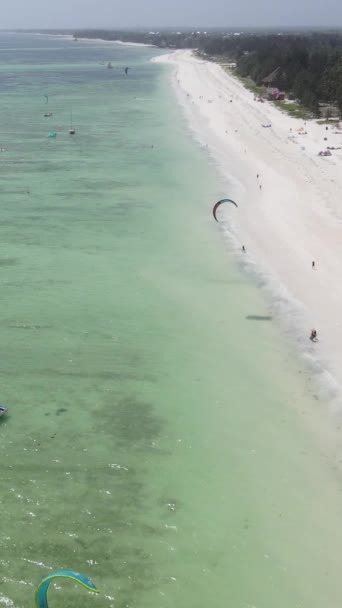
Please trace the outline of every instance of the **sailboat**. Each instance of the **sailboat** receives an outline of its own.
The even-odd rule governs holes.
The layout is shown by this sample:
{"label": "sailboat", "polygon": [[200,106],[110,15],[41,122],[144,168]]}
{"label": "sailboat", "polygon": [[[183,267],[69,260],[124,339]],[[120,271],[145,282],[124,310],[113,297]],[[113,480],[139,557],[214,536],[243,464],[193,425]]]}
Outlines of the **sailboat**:
{"label": "sailboat", "polygon": [[71,111],[70,126],[69,133],[70,135],[74,135],[76,133],[76,129],[72,126],[72,108]]}

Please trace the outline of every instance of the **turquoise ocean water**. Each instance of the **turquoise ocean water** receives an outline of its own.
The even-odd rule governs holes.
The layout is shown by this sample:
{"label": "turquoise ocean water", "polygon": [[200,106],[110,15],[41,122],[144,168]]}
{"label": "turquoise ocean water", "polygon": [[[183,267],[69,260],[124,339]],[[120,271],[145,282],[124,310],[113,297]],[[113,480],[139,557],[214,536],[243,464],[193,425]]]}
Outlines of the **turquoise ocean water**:
{"label": "turquoise ocean water", "polygon": [[[169,608],[176,606],[253,608],[337,606],[342,590],[338,561],[341,548],[341,482],[337,457],[316,432],[324,405],[316,401],[299,365],[272,322],[253,321],[249,317],[269,315],[264,299],[224,245],[218,226],[211,220],[211,203],[224,193],[214,167],[192,138],[173,97],[167,67],[149,62],[157,51],[28,35],[0,34],[0,286],[1,402],[10,405],[10,414],[0,422],[0,606],[33,606],[35,584],[52,570],[71,568],[90,576],[102,593],[95,598],[69,583],[59,583],[50,594],[52,605]],[[71,113],[76,136],[69,136]],[[56,140],[47,138],[49,129],[57,132]],[[132,68],[125,77],[124,66]]]}

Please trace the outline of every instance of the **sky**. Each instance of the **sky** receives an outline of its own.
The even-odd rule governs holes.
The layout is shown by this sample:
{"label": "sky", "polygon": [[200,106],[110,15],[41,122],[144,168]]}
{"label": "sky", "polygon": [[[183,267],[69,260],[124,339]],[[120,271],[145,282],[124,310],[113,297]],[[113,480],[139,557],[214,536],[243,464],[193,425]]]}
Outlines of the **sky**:
{"label": "sky", "polygon": [[342,0],[268,0],[0,0],[0,29],[23,28],[104,28],[108,29],[138,27],[164,27],[168,26],[199,27],[260,27],[303,26],[342,27]]}

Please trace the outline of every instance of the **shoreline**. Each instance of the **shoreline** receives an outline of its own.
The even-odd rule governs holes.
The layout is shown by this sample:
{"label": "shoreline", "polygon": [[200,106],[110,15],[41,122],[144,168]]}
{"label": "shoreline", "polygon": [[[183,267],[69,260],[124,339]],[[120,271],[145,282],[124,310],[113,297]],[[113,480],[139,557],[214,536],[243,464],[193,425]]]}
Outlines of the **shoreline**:
{"label": "shoreline", "polygon": [[[153,48],[159,48],[154,45],[141,43],[127,42],[119,40],[107,40],[99,38],[93,38],[81,37],[75,38],[74,34],[57,34],[37,32],[19,32],[18,34],[22,34],[31,35],[51,37],[56,38],[60,38],[72,41],[80,41],[93,42],[107,44],[113,44],[117,45],[130,47]],[[12,32],[16,34],[18,32]]]}
{"label": "shoreline", "polygon": [[[312,120],[296,119],[282,112],[270,102],[258,103],[251,92],[218,64],[196,58],[191,51],[181,50],[151,60],[173,66],[173,84],[178,102],[182,107],[194,136],[205,147],[216,162],[224,184],[208,203],[208,216],[211,222],[211,205],[220,198],[231,197],[239,204],[238,213],[233,215],[227,207],[221,209],[219,226],[230,250],[234,251],[245,271],[253,277],[264,292],[274,319],[279,322],[284,332],[297,347],[311,376],[317,381],[320,398],[329,400],[335,412],[342,409],[342,373],[339,362],[342,351],[342,325],[339,321],[342,288],[339,284],[339,261],[342,257],[342,206],[339,202],[339,190],[342,186],[342,150],[333,150],[330,157],[318,157],[319,151],[329,146],[342,148],[342,133],[333,125],[327,127]],[[308,338],[313,327],[318,331],[318,343],[312,343]],[[240,253],[242,245],[246,246],[247,254]],[[272,124],[269,128],[261,125]]]}
{"label": "shoreline", "polygon": [[108,44],[113,44],[121,46],[131,47],[152,48],[159,48],[154,45],[150,44],[139,43],[120,41],[122,40],[107,40],[99,38],[94,38],[80,37],[82,38],[77,38],[77,41],[81,41],[94,42]]}

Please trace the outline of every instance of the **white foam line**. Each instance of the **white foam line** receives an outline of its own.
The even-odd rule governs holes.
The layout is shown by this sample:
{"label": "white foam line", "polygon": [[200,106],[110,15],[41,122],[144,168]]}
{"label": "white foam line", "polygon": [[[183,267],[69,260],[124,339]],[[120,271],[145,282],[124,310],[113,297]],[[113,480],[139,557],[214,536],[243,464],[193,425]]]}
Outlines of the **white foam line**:
{"label": "white foam line", "polygon": [[[341,270],[342,250],[342,150],[334,150],[331,157],[323,158],[317,154],[328,145],[342,146],[342,134],[335,127],[320,125],[314,120],[304,122],[279,111],[271,102],[261,103],[234,77],[226,72],[217,64],[197,59],[190,51],[178,51],[152,60],[173,65],[173,80],[178,100],[198,141],[207,148],[217,165],[223,180],[219,191],[213,194],[213,204],[216,197],[231,196],[240,204],[233,227],[223,224],[224,234],[240,257],[242,243],[248,250],[243,262],[246,271],[254,274],[265,291],[274,313],[288,333],[294,338],[312,374],[319,379],[324,395],[333,401],[335,410],[342,408],[342,367],[340,363],[342,352],[342,321],[341,314],[342,292]],[[315,344],[310,342],[309,337],[312,326],[317,329],[319,341]],[[317,269],[312,269],[311,264],[314,259]],[[271,128],[264,128],[262,124],[272,124]],[[293,136],[300,145],[293,145]]]}

